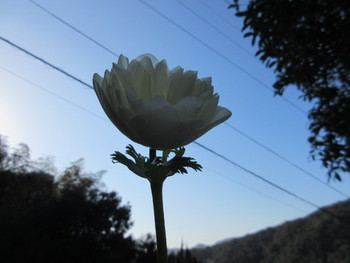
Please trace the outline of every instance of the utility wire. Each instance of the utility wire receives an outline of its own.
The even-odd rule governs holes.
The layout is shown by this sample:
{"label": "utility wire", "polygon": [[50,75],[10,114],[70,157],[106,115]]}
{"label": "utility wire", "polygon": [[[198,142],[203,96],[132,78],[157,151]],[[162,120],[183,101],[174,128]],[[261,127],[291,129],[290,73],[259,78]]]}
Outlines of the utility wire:
{"label": "utility wire", "polygon": [[252,137],[243,132],[231,125],[226,122],[224,124],[230,128],[243,136],[261,147],[267,151],[271,153],[280,159],[297,169],[310,177],[315,180],[319,182],[347,198],[349,198],[350,196],[346,194],[327,183],[323,181],[316,176],[306,170],[288,159],[270,148],[266,146]]}
{"label": "utility wire", "polygon": [[36,6],[59,21],[67,26],[73,30],[87,39],[91,41],[97,45],[102,48],[106,51],[118,57],[119,57],[119,55],[99,42],[94,39],[80,30],[73,26],[69,23],[65,21],[47,9],[43,7],[43,6],[32,0],[28,0],[28,1]]}
{"label": "utility wire", "polygon": [[[40,61],[54,69],[58,71],[72,79],[77,81],[87,87],[91,89],[93,89],[94,88],[90,85],[69,73],[50,63],[36,55],[31,52],[27,51],[26,49],[22,48],[10,41],[0,36],[0,39],[14,47],[34,58]],[[281,159],[287,162],[296,168],[302,171],[310,176],[315,179],[319,181],[336,191],[344,196],[348,197],[348,196],[335,188],[325,183],[324,182],[300,167],[283,157],[257,141],[245,134],[241,132],[239,132],[241,134],[253,141],[270,152],[277,156]],[[228,124],[225,125],[227,125],[238,132],[239,130]]]}
{"label": "utility wire", "polygon": [[25,49],[4,38],[1,36],[0,35],[0,40],[1,40],[16,48],[17,49],[38,60],[52,68],[56,70],[70,78],[74,80],[91,89],[93,89],[94,88],[90,85],[69,73],[50,63],[36,55]]}
{"label": "utility wire", "polygon": [[[83,36],[108,52],[113,55],[118,56],[115,52],[109,49],[102,44],[98,41],[89,36],[56,15],[39,4],[32,0],[28,0],[28,1],[59,21]],[[234,128],[228,124],[227,125],[241,134],[247,138],[248,138],[267,150],[293,166],[299,170],[303,172],[336,191],[346,197],[350,197],[316,177],[308,172],[302,168],[296,165],[265,146],[260,143],[254,139],[235,128]],[[238,44],[223,32],[210,23],[210,22],[201,16],[186,5],[180,0],[176,0],[177,2],[193,14],[226,38],[233,43],[251,55],[247,50]],[[218,14],[201,0],[197,0],[207,7],[209,9],[215,13],[215,14],[221,18],[222,17]],[[89,88],[93,88],[90,86],[89,84]],[[227,24],[229,22],[226,20]],[[187,33],[190,34],[190,32]]]}
{"label": "utility wire", "polygon": [[108,122],[109,121],[105,118],[95,113],[84,107],[83,107],[76,103],[70,100],[69,100],[62,96],[38,84],[33,82],[30,80],[8,69],[4,67],[0,66],[0,69],[17,78],[51,95],[65,102],[82,110],[95,117],[104,121]]}
{"label": "utility wire", "polygon": [[[106,122],[110,123],[107,118],[104,117],[95,113],[84,107],[83,107],[76,103],[38,84],[2,66],[0,66],[0,69],[9,74],[45,92],[56,98],[61,100],[97,118]],[[254,188],[248,185],[242,183],[234,179],[230,176],[227,176],[222,174],[207,167],[203,168],[217,175],[237,184],[251,191],[256,193],[292,208],[300,211],[304,213],[308,213],[307,212],[297,207],[279,199],[272,196]]]}
{"label": "utility wire", "polygon": [[[273,89],[268,85],[256,77],[248,71],[244,69],[220,52],[209,45],[204,41],[197,37],[189,31],[175,22],[165,15],[156,9],[148,3],[142,0],[138,0],[150,9],[178,28],[207,48],[215,54],[223,59],[230,64],[238,69],[257,82],[265,88],[273,92]],[[106,51],[113,55],[118,56],[115,52],[106,47],[98,41],[94,39],[64,20],[48,10],[34,1],[32,0],[27,0],[31,3],[35,5],[42,10],[70,28],[75,31],[102,48]],[[293,107],[304,114],[306,114],[306,112],[298,106],[289,100],[284,97],[279,97]]]}
{"label": "utility wire", "polygon": [[256,178],[273,187],[278,189],[283,192],[295,198],[316,208],[320,209],[320,207],[312,202],[309,201],[303,198],[296,194],[295,194],[288,190],[270,181],[259,175],[244,167],[222,155],[211,149],[197,142],[193,142],[195,144],[209,152],[210,152],[218,157],[246,172],[252,175]]}
{"label": "utility wire", "polygon": [[207,167],[203,167],[203,169],[210,171],[210,172],[215,174],[226,179],[235,183],[249,190],[259,194],[265,197],[280,203],[290,207],[301,212],[306,213],[308,213],[307,212],[297,207],[286,202],[276,198],[272,196],[254,188],[250,186],[240,182],[232,178],[232,176],[229,176],[222,174]]}
{"label": "utility wire", "polygon": [[179,4],[190,12],[199,19],[205,23],[214,30],[229,41],[230,42],[242,50],[247,54],[250,56],[254,57],[254,55],[249,51],[245,48],[239,44],[229,36],[221,30],[215,26],[202,16],[196,12],[191,8],[187,5],[182,2],[183,1],[177,0],[175,1],[179,3]]}
{"label": "utility wire", "polygon": [[236,30],[241,33],[241,29],[240,29],[231,23],[230,21],[223,17],[211,7],[203,1],[201,0],[196,0],[199,2],[203,5],[208,9],[210,10],[218,17],[222,20],[226,22],[229,25]]}
{"label": "utility wire", "polygon": [[[149,4],[143,0],[139,0],[145,5],[171,23],[204,45],[215,53],[241,70],[245,73],[249,75],[255,80],[270,90],[273,90],[262,82],[229,59],[195,36],[190,32],[169,18]],[[337,189],[324,182],[315,176],[299,166],[272,150],[255,140],[249,136],[240,132],[240,133],[253,141],[265,149],[272,153],[278,157],[291,165],[309,176],[314,179],[329,187],[340,194],[346,197],[350,197]],[[186,5],[180,0],[176,0],[178,3],[188,10],[197,17],[203,21],[214,29],[219,33],[231,41],[232,43],[237,44],[230,38],[224,33],[218,29],[205,19]],[[288,100],[285,100],[293,106],[305,113],[305,112],[296,105]],[[230,127],[234,129],[231,125],[227,124]]]}
{"label": "utility wire", "polygon": [[[303,198],[296,194],[295,194],[288,190],[268,180],[246,168],[234,162],[226,157],[203,145],[195,141],[194,144],[195,144],[209,152],[223,159],[231,164],[252,175],[256,178],[262,181],[299,200],[327,213],[340,220],[348,224],[350,224],[341,218],[326,209],[319,206]],[[84,85],[92,89],[94,88],[91,85],[87,84],[76,77],[57,67],[43,59],[37,56],[23,48],[22,48],[6,39],[0,36],[0,39],[23,52],[29,55],[43,63],[49,66],[63,74]]]}
{"label": "utility wire", "polygon": [[[231,65],[235,67],[265,88],[273,92],[273,89],[268,85],[256,77],[254,75],[237,64],[222,53],[205,42],[177,23],[161,12],[150,4],[143,0],[139,0],[140,2],[157,14],[176,27],[204,46],[218,56],[224,60]],[[306,114],[306,112],[298,106],[289,100],[284,97],[279,97],[284,101],[289,104],[300,112],[304,114]]]}
{"label": "utility wire", "polygon": [[332,212],[327,209],[324,208],[319,206],[312,202],[284,188],[270,181],[250,170],[219,153],[195,141],[193,143],[211,153],[240,169],[250,174],[256,178],[273,187],[278,189],[283,192],[291,196],[320,210],[321,211],[325,212],[330,215],[348,225],[350,225],[349,222],[345,221],[343,218],[336,215]]}

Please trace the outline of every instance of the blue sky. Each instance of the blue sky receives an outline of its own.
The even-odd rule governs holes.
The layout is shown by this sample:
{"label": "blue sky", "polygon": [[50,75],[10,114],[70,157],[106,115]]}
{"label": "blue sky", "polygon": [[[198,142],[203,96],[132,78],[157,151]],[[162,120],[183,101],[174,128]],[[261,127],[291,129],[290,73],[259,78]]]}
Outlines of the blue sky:
{"label": "blue sky", "polygon": [[[274,74],[270,69],[266,69],[253,55],[256,50],[239,31],[243,21],[235,17],[233,10],[228,10],[226,1],[195,0],[186,2],[153,0],[145,2],[138,0],[99,1],[87,0],[62,1],[37,0],[37,2],[58,16],[118,54],[122,53],[132,59],[143,53],[151,53],[160,59],[167,59],[169,69],[179,65],[188,70],[197,70],[199,77],[212,77],[215,91],[220,95],[220,105],[229,108],[234,115],[226,122],[268,147],[327,183],[326,171],[319,162],[312,161],[309,155],[307,115],[297,110],[282,99],[274,96],[270,88],[274,81]],[[107,170],[103,179],[106,189],[119,192],[125,203],[132,205],[132,219],[135,225],[129,232],[137,238],[148,233],[154,233],[153,215],[149,182],[138,177],[122,166],[111,163],[110,154],[117,150],[124,151],[126,145],[132,142],[118,131],[106,118],[93,91],[0,40],[0,134],[7,136],[12,147],[23,141],[31,147],[33,159],[43,156],[53,156],[57,167],[62,170],[75,160],[84,158],[86,171]],[[187,175],[176,175],[165,182],[164,197],[168,243],[168,247],[178,247],[182,240],[190,247],[199,243],[212,244],[227,237],[237,237],[304,216],[312,212],[315,208],[271,186],[196,145],[192,144],[186,147],[187,155],[195,158],[204,167],[203,172],[191,172]],[[72,30],[49,15],[27,0],[0,0],[0,35],[88,83],[92,85],[92,75],[96,72],[101,75],[117,61],[116,57]],[[198,142],[278,185],[319,206],[328,205],[347,198],[283,161],[223,123],[201,137]],[[286,98],[305,111],[311,107],[299,98],[300,94],[292,87],[284,94]],[[345,174],[342,184],[330,180],[329,184],[349,196],[350,178]],[[133,143],[138,151],[147,154],[147,148]],[[190,9],[209,22],[211,26],[192,13]],[[15,73],[31,82],[25,81],[8,72]],[[160,12],[154,12],[149,5]]]}

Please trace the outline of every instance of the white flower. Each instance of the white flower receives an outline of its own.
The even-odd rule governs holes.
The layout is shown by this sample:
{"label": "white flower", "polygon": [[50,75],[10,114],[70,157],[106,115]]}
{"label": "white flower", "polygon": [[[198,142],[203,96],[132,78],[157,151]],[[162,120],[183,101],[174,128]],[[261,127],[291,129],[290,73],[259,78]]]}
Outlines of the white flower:
{"label": "white flower", "polygon": [[198,79],[196,71],[185,71],[179,66],[169,71],[165,59],[159,62],[153,55],[145,54],[129,62],[127,57],[120,55],[118,64],[114,64],[110,72],[106,70],[103,78],[95,73],[93,77],[93,83],[94,89],[105,112],[109,118],[118,129],[133,141],[157,150],[167,150],[184,146],[192,142],[214,127],[228,119],[232,115],[228,109],[218,106],[219,95],[213,93],[213,87],[211,83],[211,78]]}

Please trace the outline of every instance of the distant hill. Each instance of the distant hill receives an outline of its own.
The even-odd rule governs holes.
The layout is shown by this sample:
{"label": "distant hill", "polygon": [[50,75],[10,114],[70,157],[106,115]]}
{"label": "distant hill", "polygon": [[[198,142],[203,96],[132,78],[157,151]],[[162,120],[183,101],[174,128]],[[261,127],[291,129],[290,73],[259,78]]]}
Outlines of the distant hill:
{"label": "distant hill", "polygon": [[192,254],[203,263],[350,263],[350,200],[324,208],[332,214],[322,211],[318,211],[304,218],[285,223],[277,227],[271,228],[240,238],[235,239],[219,244],[201,249],[193,249]]}

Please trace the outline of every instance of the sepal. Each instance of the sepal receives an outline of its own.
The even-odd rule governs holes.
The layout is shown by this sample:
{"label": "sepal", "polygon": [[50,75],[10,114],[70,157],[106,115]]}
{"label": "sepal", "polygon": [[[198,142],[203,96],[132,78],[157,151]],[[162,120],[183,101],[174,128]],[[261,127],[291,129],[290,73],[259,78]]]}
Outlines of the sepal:
{"label": "sepal", "polygon": [[[193,158],[189,157],[184,157],[185,150],[184,146],[176,149],[163,151],[162,157],[157,157],[151,162],[149,158],[145,157],[140,154],[136,152],[132,145],[128,145],[126,148],[126,154],[132,157],[132,159],[130,159],[123,154],[117,151],[111,154],[113,163],[121,163],[128,167],[132,172],[139,176],[147,179],[152,182],[159,181],[164,181],[168,177],[173,175],[177,173],[186,174],[188,173],[187,168],[191,168],[197,171],[201,171],[202,166],[196,162]],[[173,159],[168,160],[169,156],[172,152],[174,155]]]}

